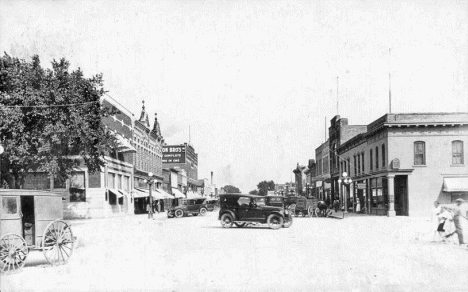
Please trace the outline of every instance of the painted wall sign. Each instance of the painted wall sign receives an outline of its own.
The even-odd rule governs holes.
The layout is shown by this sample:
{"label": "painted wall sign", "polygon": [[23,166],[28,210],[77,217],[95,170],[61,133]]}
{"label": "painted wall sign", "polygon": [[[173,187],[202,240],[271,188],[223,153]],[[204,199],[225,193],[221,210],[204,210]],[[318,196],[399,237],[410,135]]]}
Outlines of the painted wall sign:
{"label": "painted wall sign", "polygon": [[164,146],[163,147],[163,153],[162,162],[165,163],[185,163],[186,161],[186,152],[185,145],[166,145]]}

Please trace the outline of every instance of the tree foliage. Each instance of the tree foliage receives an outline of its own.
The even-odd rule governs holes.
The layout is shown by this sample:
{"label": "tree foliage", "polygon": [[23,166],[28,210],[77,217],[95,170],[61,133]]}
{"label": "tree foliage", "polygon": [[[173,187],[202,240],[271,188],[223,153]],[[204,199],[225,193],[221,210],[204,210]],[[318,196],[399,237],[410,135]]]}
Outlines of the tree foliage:
{"label": "tree foliage", "polygon": [[264,196],[266,196],[269,190],[270,191],[271,191],[275,189],[275,185],[274,181],[265,181],[267,180],[259,182],[257,186],[258,190],[258,194]]}
{"label": "tree foliage", "polygon": [[254,195],[258,195],[258,190],[252,190],[248,193]]}
{"label": "tree foliage", "polygon": [[[40,171],[55,175],[63,179],[69,176],[79,165],[81,158],[90,172],[99,171],[103,163],[102,158],[109,149],[109,145],[114,147],[116,142],[112,134],[106,131],[100,118],[111,113],[106,109],[101,107],[100,98],[104,93],[102,74],[95,75],[86,79],[80,69],[69,72],[69,62],[64,59],[51,61],[52,69],[42,68],[37,54],[29,61],[11,57],[6,54],[0,58],[0,142],[5,149],[4,158],[2,169],[11,169],[11,173],[15,179],[15,188],[20,187],[25,172],[33,172]],[[65,106],[71,104],[75,106]]]}
{"label": "tree foliage", "polygon": [[241,193],[241,191],[236,187],[231,185],[227,185],[223,187],[226,193]]}

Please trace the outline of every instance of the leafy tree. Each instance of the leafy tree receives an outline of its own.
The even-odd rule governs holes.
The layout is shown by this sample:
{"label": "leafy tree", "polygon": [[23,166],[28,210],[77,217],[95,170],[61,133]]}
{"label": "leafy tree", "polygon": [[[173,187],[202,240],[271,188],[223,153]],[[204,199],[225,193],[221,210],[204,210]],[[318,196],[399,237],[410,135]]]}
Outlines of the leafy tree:
{"label": "leafy tree", "polygon": [[0,58],[0,142],[5,150],[2,156],[2,169],[3,179],[11,180],[9,168],[16,184],[9,187],[20,188],[24,182],[24,176],[26,172],[46,172],[61,179],[66,179],[80,165],[80,161],[84,162],[90,172],[99,171],[104,162],[102,158],[112,146],[116,146],[116,141],[113,135],[105,130],[101,118],[113,113],[101,106],[100,97],[104,94],[102,74],[98,74],[89,78],[83,78],[83,72],[79,69],[69,72],[69,62],[64,59],[58,61],[52,60],[52,69],[45,69],[41,67],[39,58],[36,54],[30,62],[20,59],[11,57],[6,54]]}
{"label": "leafy tree", "polygon": [[249,194],[256,195],[258,195],[258,190],[253,190],[249,192]]}
{"label": "leafy tree", "polygon": [[226,193],[241,193],[241,190],[240,192],[239,188],[236,187],[231,185],[228,185],[224,186],[224,189]]}
{"label": "leafy tree", "polygon": [[271,191],[275,189],[275,185],[274,181],[268,181],[264,180],[266,181],[261,181],[257,186],[258,190],[258,194],[264,196],[266,196],[269,190]]}

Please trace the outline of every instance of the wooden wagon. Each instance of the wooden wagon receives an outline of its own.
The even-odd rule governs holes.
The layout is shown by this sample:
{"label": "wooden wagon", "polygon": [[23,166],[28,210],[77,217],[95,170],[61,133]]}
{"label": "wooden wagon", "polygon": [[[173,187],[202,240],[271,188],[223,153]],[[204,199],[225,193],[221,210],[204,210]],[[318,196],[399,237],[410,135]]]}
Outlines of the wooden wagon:
{"label": "wooden wagon", "polygon": [[285,204],[288,205],[293,215],[298,216],[307,217],[305,216],[311,217],[315,215],[315,210],[317,207],[317,199],[313,198],[308,198],[301,196],[288,196],[285,200]]}
{"label": "wooden wagon", "polygon": [[59,265],[67,263],[72,254],[74,246],[74,239],[72,231],[70,227],[63,219],[63,213],[62,198],[60,195],[47,191],[15,189],[0,189],[1,210],[0,219],[0,272],[4,274],[10,274],[21,270],[24,264],[30,250],[41,250],[48,262],[54,265]]}

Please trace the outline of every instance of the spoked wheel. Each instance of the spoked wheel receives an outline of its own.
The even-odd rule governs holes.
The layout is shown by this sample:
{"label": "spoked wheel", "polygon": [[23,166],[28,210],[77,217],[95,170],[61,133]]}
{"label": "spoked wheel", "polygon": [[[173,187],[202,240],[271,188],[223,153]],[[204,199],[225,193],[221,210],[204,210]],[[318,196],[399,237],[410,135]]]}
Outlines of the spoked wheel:
{"label": "spoked wheel", "polygon": [[315,210],[315,216],[317,217],[321,217],[321,212],[319,208],[317,207]]}
{"label": "spoked wheel", "polygon": [[291,216],[287,216],[289,217],[285,218],[285,223],[283,225],[284,228],[288,228],[292,225],[293,221],[293,217]]}
{"label": "spoked wheel", "polygon": [[227,213],[226,213],[222,215],[220,221],[221,219],[221,224],[223,228],[230,228],[233,224],[234,220],[231,214]]}
{"label": "spoked wheel", "polygon": [[247,225],[246,224],[245,222],[240,223],[236,222],[234,222],[234,225],[239,228],[241,228]]}
{"label": "spoked wheel", "polygon": [[308,210],[308,217],[313,217],[314,213],[314,211],[311,205],[310,207],[309,205]]}
{"label": "spoked wheel", "polygon": [[206,208],[202,208],[199,210],[199,214],[202,216],[205,216],[207,213],[207,209]]}
{"label": "spoked wheel", "polygon": [[178,210],[175,210],[174,214],[176,218],[182,218],[184,216],[184,212],[180,209],[176,209]]}
{"label": "spoked wheel", "polygon": [[267,219],[267,222],[270,228],[274,229],[278,229],[282,227],[283,225],[284,220],[283,219],[280,215],[275,214],[271,214]]}
{"label": "spoked wheel", "polygon": [[12,274],[20,271],[24,265],[27,256],[29,251],[26,243],[23,238],[18,235],[14,234],[5,234],[0,240],[0,272],[3,274]]}
{"label": "spoked wheel", "polygon": [[53,265],[61,265],[67,263],[72,254],[74,246],[74,240],[72,231],[69,225],[65,221],[57,220],[50,223],[45,230],[43,236],[42,245],[43,253],[47,261]]}

